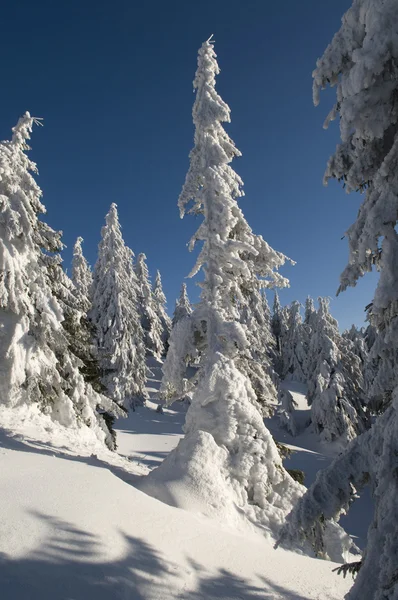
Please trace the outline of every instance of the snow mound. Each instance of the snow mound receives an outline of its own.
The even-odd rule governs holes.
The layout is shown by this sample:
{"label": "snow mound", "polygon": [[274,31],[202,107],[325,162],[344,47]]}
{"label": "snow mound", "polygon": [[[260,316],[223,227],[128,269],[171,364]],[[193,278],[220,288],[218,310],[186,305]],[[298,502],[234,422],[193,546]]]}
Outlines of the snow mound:
{"label": "snow mound", "polygon": [[[17,412],[0,410],[0,425],[9,427],[11,437],[0,430],[0,564],[1,600],[126,600],[266,600],[341,600],[350,588],[351,582],[331,572],[336,565],[279,549],[275,551],[270,542],[257,535],[234,532],[215,521],[190,512],[173,508],[138,491],[129,480],[129,462],[104,449],[89,429],[69,430],[33,411]],[[101,461],[95,454],[99,446],[104,453]],[[119,461],[117,470],[109,464],[112,458]],[[133,414],[123,426],[135,423]],[[129,435],[133,445],[136,435]]]}

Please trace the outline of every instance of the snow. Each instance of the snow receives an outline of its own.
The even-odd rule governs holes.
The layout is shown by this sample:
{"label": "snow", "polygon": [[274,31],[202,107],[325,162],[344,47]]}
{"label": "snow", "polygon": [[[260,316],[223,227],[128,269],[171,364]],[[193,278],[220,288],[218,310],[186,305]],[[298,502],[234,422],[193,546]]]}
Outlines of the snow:
{"label": "snow", "polygon": [[[323,443],[310,427],[306,427],[310,421],[311,409],[306,399],[307,388],[305,384],[291,381],[285,381],[280,384],[283,389],[289,390],[297,406],[294,412],[294,419],[300,435],[294,436],[284,429],[281,430],[278,416],[266,420],[267,427],[276,438],[290,449],[293,453],[284,462],[284,466],[288,469],[298,469],[304,471],[306,487],[312,486],[319,470],[326,468],[341,451],[341,446],[338,442],[334,443]],[[351,507],[349,513],[341,517],[339,523],[352,537],[359,548],[365,549],[367,534],[374,508],[369,488],[366,487]]]}
{"label": "snow", "polygon": [[[185,413],[184,404],[177,403],[162,414],[155,413],[160,365],[153,362],[150,366],[153,375],[149,390],[151,397],[147,407],[139,407],[126,419],[119,421],[118,442],[121,456],[104,449],[90,429],[81,430],[81,439],[77,440],[75,431],[64,428],[31,409],[1,409],[0,414],[0,510],[3,517],[0,523],[0,587],[2,600],[106,600],[111,599],[152,600],[216,600],[284,599],[289,600],[339,600],[349,590],[352,581],[332,573],[335,564],[273,547],[273,541],[247,529],[240,531],[194,511],[173,507],[137,490],[146,475],[180,440]],[[301,403],[303,396],[294,392]]]}

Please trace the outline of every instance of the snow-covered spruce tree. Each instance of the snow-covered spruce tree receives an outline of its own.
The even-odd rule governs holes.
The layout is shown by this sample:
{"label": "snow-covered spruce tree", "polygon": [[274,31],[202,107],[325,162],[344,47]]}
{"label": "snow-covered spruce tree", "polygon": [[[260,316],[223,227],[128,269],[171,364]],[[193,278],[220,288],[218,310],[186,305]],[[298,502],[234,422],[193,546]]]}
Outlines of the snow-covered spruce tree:
{"label": "snow-covered spruce tree", "polygon": [[142,253],[138,255],[135,267],[135,271],[138,281],[138,304],[140,313],[142,330],[144,330],[146,351],[157,359],[161,359],[165,353],[165,349],[162,337],[163,327],[157,309],[157,303],[154,297],[152,287],[150,282],[148,268],[146,262],[146,255]]}
{"label": "snow-covered spruce tree", "polygon": [[316,322],[316,311],[314,305],[313,299],[309,296],[307,296],[305,304],[305,308],[304,319],[302,329],[302,343],[305,351],[306,359],[303,369],[307,381],[310,376],[310,366],[311,361],[310,350],[311,340],[314,327],[314,323]]}
{"label": "snow-covered spruce tree", "polygon": [[91,306],[91,299],[93,279],[92,273],[89,265],[83,254],[82,247],[83,237],[78,237],[73,248],[72,271],[72,280],[77,291],[82,301],[87,312],[88,312]]}
{"label": "snow-covered spruce tree", "polygon": [[346,598],[350,600],[396,600],[398,596],[398,504],[396,500],[398,492],[397,466],[398,446],[398,269],[398,237],[396,232],[398,205],[398,6],[396,0],[354,0],[352,6],[344,16],[341,27],[317,64],[314,74],[315,99],[318,103],[319,90],[329,84],[336,85],[337,103],[331,117],[338,115],[342,141],[329,161],[325,180],[333,177],[344,181],[347,191],[361,190],[364,195],[357,219],[347,232],[350,251],[349,263],[342,275],[341,290],[356,283],[359,277],[371,270],[374,263],[378,264],[380,276],[371,311],[371,321],[378,333],[375,343],[380,360],[379,389],[387,407],[368,432],[357,438],[338,459],[319,475],[318,480],[295,509],[286,534],[290,537],[308,534],[321,514],[327,517],[336,515],[348,502],[352,488],[370,484],[374,500],[374,515],[369,530],[363,561],[353,586]]}
{"label": "snow-covered spruce tree", "polygon": [[313,300],[309,295],[306,299],[305,305],[304,324],[310,327],[312,326],[313,320],[316,316],[316,311]]}
{"label": "snow-covered spruce tree", "polygon": [[353,353],[357,355],[360,360],[361,366],[361,371],[363,369],[368,357],[368,352],[365,339],[365,333],[364,329],[359,329],[353,324],[349,330],[345,330],[342,335],[344,339],[351,343],[351,349]]}
{"label": "snow-covered spruce tree", "polygon": [[329,309],[329,300],[325,298],[319,298],[319,308],[314,325],[310,348],[310,362],[307,399],[311,405],[311,419],[315,432],[319,434],[324,441],[333,441],[338,440],[344,444],[365,430],[365,420],[362,407],[363,383],[359,358],[354,355],[339,332],[337,321],[331,315]]}
{"label": "snow-covered spruce tree", "polygon": [[275,293],[273,307],[273,312],[271,320],[271,329],[274,336],[276,342],[275,361],[274,365],[276,371],[278,375],[282,375],[283,368],[282,347],[282,338],[286,323],[285,322],[286,314],[283,310],[279,299],[279,295],[275,289]]}
{"label": "snow-covered spruce tree", "polygon": [[185,317],[190,316],[192,312],[192,308],[188,296],[187,291],[187,287],[185,283],[183,283],[181,289],[180,297],[176,301],[176,303],[172,321],[172,326],[174,327],[178,321]]}
{"label": "snow-covered spruce tree", "polygon": [[89,315],[96,329],[96,340],[102,375],[102,381],[109,395],[121,405],[134,407],[138,403],[144,403],[148,395],[145,388],[146,380],[145,350],[137,303],[137,295],[138,283],[133,269],[132,252],[124,243],[119,222],[116,204],[112,204],[106,218],[106,223],[101,232],[102,237],[98,249],[98,258],[94,269],[92,303],[92,308]]}
{"label": "snow-covered spruce tree", "polygon": [[0,143],[0,261],[1,265],[0,294],[1,329],[0,358],[2,366],[0,376],[0,401],[12,408],[23,404],[36,405],[47,415],[67,427],[86,426],[93,429],[98,438],[113,448],[114,442],[104,419],[98,410],[120,415],[120,411],[112,401],[96,392],[82,374],[83,365],[74,350],[68,327],[71,318],[78,320],[80,314],[74,303],[76,299],[72,293],[70,310],[66,311],[66,304],[60,298],[64,296],[58,284],[59,279],[66,283],[66,287],[73,286],[61,269],[59,256],[54,254],[62,248],[61,235],[39,219],[39,215],[45,213],[45,208],[41,202],[42,192],[30,173],[37,173],[36,165],[27,157],[28,143],[35,119],[26,112],[13,130],[12,140]]}
{"label": "snow-covered spruce tree", "polygon": [[202,510],[216,514],[225,521],[237,522],[245,515],[253,522],[263,525],[263,531],[276,531],[283,521],[286,513],[303,492],[302,486],[293,480],[283,467],[277,448],[257,409],[254,391],[249,380],[235,365],[237,354],[248,344],[244,329],[236,320],[236,302],[243,302],[241,288],[258,287],[257,275],[262,277],[263,285],[286,285],[287,281],[275,271],[286,261],[285,257],[271,248],[263,239],[252,232],[237,204],[237,198],[242,196],[242,181],[229,164],[240,153],[221,125],[230,121],[230,111],[215,90],[215,76],[219,71],[212,42],[208,39],[199,50],[198,65],[194,85],[196,96],[193,111],[195,129],[195,146],[190,155],[190,167],[179,200],[181,216],[186,213],[188,203],[194,202],[189,212],[203,215],[203,220],[191,243],[191,249],[197,240],[203,242],[192,276],[203,268],[204,276],[198,318],[205,320],[207,342],[206,361],[186,416],[185,437],[158,468],[152,471],[143,483],[147,490],[161,494],[163,489],[174,488],[169,497],[176,497],[180,483],[173,487],[176,480],[192,488],[192,493]]}
{"label": "snow-covered spruce tree", "polygon": [[275,367],[274,367],[277,355],[277,346],[275,337],[272,330],[271,319],[271,312],[267,297],[264,289],[261,293],[262,303],[262,310],[264,318],[263,322],[264,324],[264,340],[266,340],[267,352],[269,359],[269,371],[271,378],[275,385],[279,384],[279,377],[275,370]]}
{"label": "snow-covered spruce tree", "polygon": [[172,327],[169,342],[169,348],[164,362],[162,368],[163,375],[160,390],[160,396],[170,404],[172,400],[180,400],[186,397],[191,397],[191,392],[196,383],[197,368],[191,368],[197,362],[199,357],[198,344],[195,336],[194,321],[190,318],[192,314],[192,308],[187,293],[186,284],[182,283],[180,296],[176,303],[172,323]]}
{"label": "snow-covered spruce tree", "polygon": [[[80,370],[85,378],[97,392],[104,394],[108,393],[102,381],[102,375],[98,357],[98,349],[96,345],[96,328],[88,317],[88,313],[91,309],[91,299],[93,279],[90,267],[83,254],[81,245],[84,238],[78,237],[74,246],[72,265],[72,281],[68,279],[62,269],[53,269],[54,293],[63,306],[65,317],[63,324],[69,335],[69,346],[81,362]],[[113,441],[113,448],[117,449],[116,438],[116,431],[112,428],[116,418],[108,411],[102,408],[100,410],[110,434],[110,441]]]}
{"label": "snow-covered spruce tree", "polygon": [[282,378],[302,382],[306,381],[307,350],[305,344],[305,335],[301,313],[301,304],[297,301],[293,301],[288,310],[288,316],[286,325],[286,329],[283,341],[283,354],[282,352],[283,365]]}
{"label": "snow-covered spruce tree", "polygon": [[159,269],[156,274],[155,283],[153,289],[153,295],[155,303],[156,311],[161,323],[162,329],[161,338],[163,343],[164,349],[164,353],[167,353],[168,345],[168,341],[170,336],[171,326],[171,320],[166,311],[166,297],[163,291],[160,272],[159,273]]}
{"label": "snow-covered spruce tree", "polygon": [[235,364],[240,371],[248,377],[255,393],[259,410],[263,416],[269,416],[273,413],[277,392],[274,382],[277,378],[271,365],[271,354],[275,348],[275,342],[270,330],[270,326],[268,318],[266,299],[258,286],[250,290],[241,289],[244,299],[240,312],[240,321],[243,327],[248,343],[236,356]]}

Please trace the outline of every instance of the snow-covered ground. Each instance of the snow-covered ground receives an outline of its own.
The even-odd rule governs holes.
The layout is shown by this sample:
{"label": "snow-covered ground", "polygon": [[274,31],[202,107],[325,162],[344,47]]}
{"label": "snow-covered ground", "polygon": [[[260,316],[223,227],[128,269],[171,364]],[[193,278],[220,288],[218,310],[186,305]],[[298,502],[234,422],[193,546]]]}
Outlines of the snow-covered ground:
{"label": "snow-covered ground", "polygon": [[[274,550],[272,542],[251,531],[239,532],[201,514],[169,506],[141,492],[136,486],[180,440],[185,411],[181,404],[160,414],[155,412],[158,373],[155,367],[151,391],[152,399],[147,408],[140,408],[118,424],[119,456],[102,449],[89,434],[77,444],[72,434],[28,412],[0,410],[0,512],[0,596],[2,600],[161,600],[176,599],[199,600],[249,600],[253,599],[320,600],[342,599],[351,585],[351,579],[344,580],[331,571],[336,565],[283,550]],[[296,446],[296,450],[289,462],[292,467],[302,468],[310,479],[317,468],[331,460],[314,447],[309,434],[294,439],[277,429],[276,420],[269,421],[275,436]],[[302,440],[310,442],[311,448],[301,448]]]}

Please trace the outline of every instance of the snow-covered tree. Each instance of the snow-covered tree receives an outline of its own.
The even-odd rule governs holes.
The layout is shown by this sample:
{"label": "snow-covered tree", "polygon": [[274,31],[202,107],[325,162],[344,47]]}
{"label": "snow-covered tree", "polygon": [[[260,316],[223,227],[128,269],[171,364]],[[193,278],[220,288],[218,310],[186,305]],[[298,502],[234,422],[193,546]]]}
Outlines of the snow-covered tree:
{"label": "snow-covered tree", "polygon": [[347,340],[351,343],[351,347],[352,351],[360,360],[362,371],[368,357],[368,352],[365,337],[365,333],[364,329],[359,329],[353,324],[349,330],[345,330],[342,335]]}
{"label": "snow-covered tree", "polygon": [[340,334],[337,321],[331,315],[329,309],[329,300],[325,298],[319,298],[319,308],[314,325],[310,348],[310,374],[308,382],[308,400],[311,405],[311,418],[314,429],[326,441],[333,441],[338,440],[344,443],[348,442],[365,429],[365,421],[361,401],[363,397],[363,382],[359,358],[355,356]]}
{"label": "snow-covered tree", "polygon": [[96,328],[96,339],[102,373],[102,380],[110,396],[121,405],[134,407],[138,403],[143,403],[147,397],[146,382],[145,350],[137,303],[138,282],[133,269],[133,252],[124,244],[116,204],[112,204],[106,218],[106,223],[101,232],[102,237],[98,250],[98,258],[94,269],[93,284],[92,307],[90,317]]}
{"label": "snow-covered tree", "polygon": [[268,306],[265,296],[258,287],[248,291],[242,290],[244,300],[240,313],[240,321],[243,326],[248,343],[246,347],[241,350],[236,358],[235,363],[238,369],[249,378],[257,399],[259,411],[265,416],[269,416],[272,414],[277,394],[275,385],[276,377],[271,364],[271,356],[275,348],[275,342],[270,330],[269,314],[267,310]]}
{"label": "snow-covered tree", "polygon": [[276,342],[275,365],[275,369],[278,374],[282,375],[283,368],[282,347],[282,338],[286,328],[286,313],[284,312],[280,303],[279,296],[275,289],[275,293],[273,307],[273,312],[271,320],[271,329],[274,336]]}
{"label": "snow-covered tree", "polygon": [[283,337],[282,357],[283,361],[283,366],[282,377],[287,379],[294,380],[305,383],[307,375],[306,365],[307,361],[307,349],[305,343],[305,336],[301,314],[301,304],[297,301],[293,301],[288,310],[288,314],[285,333]]}
{"label": "snow-covered tree", "polygon": [[350,600],[395,600],[398,596],[398,544],[398,506],[397,502],[398,482],[396,474],[398,450],[398,269],[398,237],[396,231],[398,207],[398,4],[395,0],[355,0],[343,18],[341,27],[317,64],[314,74],[315,102],[319,100],[319,90],[329,85],[336,85],[337,101],[328,121],[338,115],[342,142],[327,164],[326,179],[335,178],[344,181],[347,191],[361,190],[364,195],[357,219],[347,232],[350,252],[349,263],[341,277],[341,290],[356,284],[358,278],[371,270],[374,263],[378,265],[380,276],[371,310],[371,323],[377,328],[376,350],[380,358],[378,388],[384,399],[386,410],[367,432],[352,442],[348,449],[320,474],[316,482],[296,508],[291,518],[287,536],[308,535],[321,515],[327,517],[334,516],[347,505],[352,493],[352,487],[360,488],[366,483],[370,483],[374,500],[374,516],[368,532],[367,544],[362,563],[354,584],[346,598]]}
{"label": "snow-covered tree", "polygon": [[135,271],[138,281],[138,301],[142,327],[144,331],[145,339],[145,345],[148,353],[160,360],[165,353],[164,343],[162,339],[163,331],[162,323],[157,310],[158,306],[154,296],[149,277],[149,273],[146,261],[146,255],[142,253],[138,255],[135,267]]}
{"label": "snow-covered tree", "polygon": [[316,310],[315,308],[313,299],[309,296],[306,298],[305,307],[304,324],[310,327],[312,326],[313,319],[316,317]]}
{"label": "snow-covered tree", "polygon": [[175,308],[172,321],[172,326],[174,327],[178,321],[187,316],[190,316],[192,312],[192,308],[188,296],[187,291],[187,287],[185,283],[183,283],[181,289],[180,296],[176,302]]}
{"label": "snow-covered tree", "polygon": [[242,181],[229,164],[240,153],[221,124],[230,121],[230,109],[215,91],[215,77],[219,71],[212,42],[208,40],[200,49],[194,87],[196,95],[193,111],[195,130],[195,146],[190,155],[190,167],[179,200],[181,217],[187,212],[188,204],[192,201],[191,213],[203,215],[203,219],[191,243],[191,249],[197,240],[203,243],[192,276],[203,269],[204,277],[200,302],[190,318],[205,321],[207,346],[205,363],[186,416],[185,437],[158,468],[152,471],[147,479],[147,486],[160,480],[164,489],[177,472],[187,486],[191,480],[198,503],[224,517],[236,514],[236,505],[240,512],[269,530],[277,529],[288,511],[304,490],[284,469],[277,448],[256,407],[256,397],[249,379],[236,367],[235,360],[248,343],[244,328],[236,319],[237,303],[245,304],[241,289],[256,290],[261,276],[262,286],[286,285],[287,281],[275,271],[287,260],[283,255],[273,250],[261,237],[253,233],[236,202],[242,194]]}
{"label": "snow-covered tree", "polygon": [[1,334],[0,353],[1,367],[0,380],[0,402],[12,407],[24,404],[36,404],[47,415],[67,427],[87,426],[94,430],[97,436],[113,448],[114,442],[100,410],[119,415],[120,411],[112,401],[96,392],[83,375],[84,366],[78,356],[70,332],[72,318],[77,324],[85,310],[79,311],[74,294],[70,293],[68,303],[61,288],[74,287],[62,270],[57,252],[62,248],[60,233],[55,231],[39,219],[39,215],[45,213],[45,208],[41,202],[42,193],[31,173],[37,173],[36,165],[26,155],[33,124],[37,122],[27,111],[13,130],[12,140],[0,143],[0,262],[1,268],[0,289]]}
{"label": "snow-covered tree", "polygon": [[90,309],[93,278],[91,270],[89,265],[83,254],[82,247],[83,237],[78,237],[73,248],[72,271],[72,280],[77,291],[82,300],[87,311]]}
{"label": "snow-covered tree", "polygon": [[153,289],[153,295],[155,303],[156,312],[160,320],[162,328],[161,338],[163,343],[164,349],[164,353],[166,353],[168,346],[168,341],[170,336],[171,326],[171,320],[166,311],[166,297],[163,291],[160,272],[159,273],[159,269],[156,274],[155,283]]}

